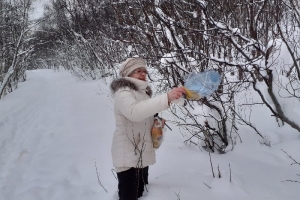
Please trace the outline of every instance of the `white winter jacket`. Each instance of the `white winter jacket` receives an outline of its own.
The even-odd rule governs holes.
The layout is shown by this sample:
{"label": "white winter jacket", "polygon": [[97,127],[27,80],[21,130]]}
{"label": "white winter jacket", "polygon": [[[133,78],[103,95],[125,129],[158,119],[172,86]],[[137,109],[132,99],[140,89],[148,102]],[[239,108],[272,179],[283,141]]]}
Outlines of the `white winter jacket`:
{"label": "white winter jacket", "polygon": [[134,167],[137,168],[142,168],[151,165],[155,163],[155,154],[151,137],[151,131],[154,121],[154,114],[163,111],[169,107],[167,94],[163,94],[152,98],[150,98],[152,90],[148,86],[148,82],[129,77],[113,80],[111,88],[115,98],[114,109],[116,128],[113,138],[111,151],[112,153],[113,166],[117,169]]}

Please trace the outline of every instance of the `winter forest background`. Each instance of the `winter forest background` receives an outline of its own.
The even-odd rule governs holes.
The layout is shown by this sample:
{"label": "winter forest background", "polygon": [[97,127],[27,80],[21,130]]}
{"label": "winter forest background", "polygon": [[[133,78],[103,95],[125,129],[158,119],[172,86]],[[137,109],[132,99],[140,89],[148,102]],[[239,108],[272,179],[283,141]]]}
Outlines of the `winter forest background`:
{"label": "winter forest background", "polygon": [[[170,110],[174,117],[173,124],[179,127],[183,142],[200,148],[210,155],[221,155],[237,151],[236,147],[243,144],[247,137],[242,137],[245,128],[256,138],[255,142],[266,148],[272,148],[275,132],[265,130],[266,126],[271,130],[285,130],[280,137],[291,132],[299,134],[296,139],[299,147],[300,122],[300,2],[296,0],[215,0],[208,1],[196,0],[115,0],[49,0],[45,5],[43,14],[38,17],[33,17],[36,0],[1,0],[0,7],[0,101],[17,89],[20,82],[26,82],[28,71],[39,69],[65,70],[71,73],[78,79],[83,81],[104,80],[108,84],[111,79],[117,77],[118,64],[130,56],[138,55],[144,57],[147,61],[150,73],[148,79],[154,87],[156,94],[169,91],[173,87],[183,85],[187,74],[193,71],[199,72],[210,69],[216,69],[222,76],[221,85],[212,96],[196,101],[188,101],[184,107],[173,106]],[[299,152],[288,152],[282,149],[281,153],[288,157],[286,162],[300,168]],[[299,187],[299,173],[286,180]]]}

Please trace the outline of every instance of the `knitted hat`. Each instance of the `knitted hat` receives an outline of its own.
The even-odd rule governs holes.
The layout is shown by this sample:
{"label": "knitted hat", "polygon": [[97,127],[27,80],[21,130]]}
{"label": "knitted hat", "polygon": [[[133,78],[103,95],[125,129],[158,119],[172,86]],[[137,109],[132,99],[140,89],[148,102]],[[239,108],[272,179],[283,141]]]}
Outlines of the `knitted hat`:
{"label": "knitted hat", "polygon": [[146,68],[146,63],[144,59],[139,57],[131,57],[133,58],[128,58],[122,63],[121,63],[119,71],[119,75],[122,77],[126,77],[132,73],[135,70],[139,68]]}

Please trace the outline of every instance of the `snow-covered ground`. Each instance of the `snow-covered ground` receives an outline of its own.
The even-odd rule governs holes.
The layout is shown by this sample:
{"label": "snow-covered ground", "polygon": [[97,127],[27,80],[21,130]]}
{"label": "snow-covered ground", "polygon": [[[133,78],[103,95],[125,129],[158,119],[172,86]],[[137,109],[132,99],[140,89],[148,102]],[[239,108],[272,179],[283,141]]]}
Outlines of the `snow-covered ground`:
{"label": "snow-covered ground", "polygon": [[[36,70],[27,72],[28,78],[26,82],[20,84],[19,88],[12,93],[0,100],[0,200],[117,200],[117,181],[114,176],[110,152],[110,147],[114,129],[113,100],[110,95],[108,86],[102,81],[90,81],[82,82],[77,80],[67,72],[55,72],[51,70]],[[157,163],[150,167],[149,184],[141,200],[240,200],[298,200],[300,196],[300,183],[287,181],[291,180],[300,181],[300,165],[294,164],[282,150],[285,151],[300,163],[300,134],[286,126],[274,129],[268,126],[261,126],[260,131],[269,136],[273,146],[269,147],[259,144],[260,138],[246,127],[239,129],[243,143],[238,143],[233,150],[224,155],[211,154],[213,169],[217,178],[213,178],[209,154],[197,147],[184,144],[184,139],[176,126],[170,124],[174,130],[166,133],[165,141],[157,152]],[[162,117],[172,119],[172,115],[165,111]],[[256,115],[257,124],[265,119]],[[99,185],[96,172],[96,166],[102,186]],[[218,179],[218,167],[222,177]]]}

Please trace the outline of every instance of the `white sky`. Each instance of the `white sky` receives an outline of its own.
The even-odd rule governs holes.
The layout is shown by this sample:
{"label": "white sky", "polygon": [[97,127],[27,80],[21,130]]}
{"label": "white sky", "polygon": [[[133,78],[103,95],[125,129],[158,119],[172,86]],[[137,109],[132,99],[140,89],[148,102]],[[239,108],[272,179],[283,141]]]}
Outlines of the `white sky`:
{"label": "white sky", "polygon": [[42,16],[44,11],[44,5],[49,2],[51,1],[49,0],[35,0],[35,2],[33,4],[34,10],[31,14],[31,19],[36,19]]}

